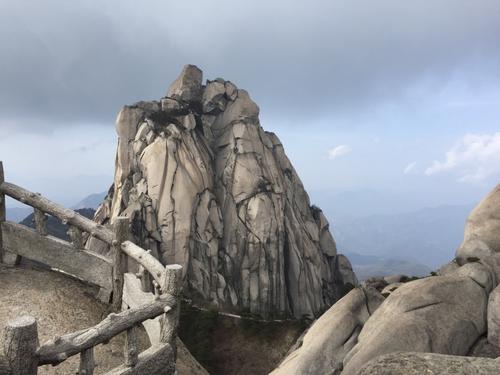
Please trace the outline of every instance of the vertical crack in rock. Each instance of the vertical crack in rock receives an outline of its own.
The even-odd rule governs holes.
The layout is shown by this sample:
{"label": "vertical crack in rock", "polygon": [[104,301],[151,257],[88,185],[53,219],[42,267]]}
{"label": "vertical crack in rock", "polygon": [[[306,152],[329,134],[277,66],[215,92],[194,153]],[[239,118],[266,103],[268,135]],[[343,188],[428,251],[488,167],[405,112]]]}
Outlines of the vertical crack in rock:
{"label": "vertical crack in rock", "polygon": [[[187,295],[200,303],[212,304],[229,311],[247,311],[267,317],[288,315],[299,318],[305,315],[315,316],[330,306],[345,292],[347,284],[357,285],[357,281],[347,258],[337,253],[335,242],[329,230],[328,222],[319,208],[310,205],[309,198],[295,170],[284,152],[283,146],[275,134],[262,129],[259,119],[259,109],[246,91],[239,89],[231,82],[218,78],[203,85],[201,69],[187,64],[181,74],[171,85],[166,96],[159,101],[141,102],[123,108],[117,119],[118,146],[114,183],[108,195],[97,211],[95,219],[102,224],[111,223],[121,214],[131,218],[134,238],[137,243],[152,250],[163,263],[178,263],[183,266]],[[105,252],[105,246],[91,237],[91,242]]]}

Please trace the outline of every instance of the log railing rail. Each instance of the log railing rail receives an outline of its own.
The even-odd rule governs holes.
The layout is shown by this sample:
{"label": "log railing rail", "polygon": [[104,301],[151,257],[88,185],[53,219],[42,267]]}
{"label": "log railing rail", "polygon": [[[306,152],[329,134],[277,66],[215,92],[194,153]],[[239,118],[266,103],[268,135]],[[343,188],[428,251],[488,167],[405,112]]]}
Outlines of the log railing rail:
{"label": "log railing rail", "polygon": [[[86,218],[43,197],[14,184],[5,181],[3,165],[0,160],[0,264],[4,261],[6,250],[16,255],[16,265],[22,256],[35,260],[100,287],[98,298],[111,304],[112,313],[95,326],[54,338],[38,347],[37,321],[31,316],[24,316],[8,322],[4,330],[5,341],[2,355],[0,350],[0,375],[32,375],[37,373],[37,367],[47,364],[57,365],[73,355],[80,354],[80,364],[77,375],[93,375],[95,366],[93,349],[96,345],[105,344],[112,338],[122,332],[126,332],[124,351],[125,363],[106,375],[145,374],[171,374],[175,373],[176,347],[175,343],[178,325],[182,279],[182,267],[178,265],[163,266],[150,252],[129,241],[129,219],[125,217],[116,217],[111,229]],[[34,208],[35,230],[6,220],[6,195]],[[47,235],[45,224],[47,213],[69,225],[68,234],[72,243]],[[138,354],[136,327],[147,322],[154,318],[159,324],[151,335],[147,328],[152,346],[142,353]],[[141,279],[139,292],[141,304],[124,303],[123,292],[126,281],[137,277]],[[110,245],[110,257],[102,256],[84,248],[84,232]],[[133,258],[140,266],[141,272],[135,275],[127,273],[127,257]],[[153,280],[155,294],[151,295],[149,281]],[[121,312],[123,307],[130,308]]]}

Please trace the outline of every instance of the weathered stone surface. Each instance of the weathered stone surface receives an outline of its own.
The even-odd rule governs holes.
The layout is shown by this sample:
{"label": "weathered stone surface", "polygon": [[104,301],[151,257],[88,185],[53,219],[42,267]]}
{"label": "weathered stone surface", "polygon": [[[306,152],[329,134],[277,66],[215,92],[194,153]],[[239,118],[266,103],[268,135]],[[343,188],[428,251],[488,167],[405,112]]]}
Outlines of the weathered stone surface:
{"label": "weathered stone surface", "polygon": [[438,269],[437,274],[441,276],[448,275],[446,274],[452,273],[460,267],[456,261],[456,258],[448,263],[442,266]]}
{"label": "weathered stone surface", "polygon": [[456,355],[465,355],[476,341],[486,330],[486,320],[487,294],[484,288],[467,275],[454,274],[446,276],[430,277],[410,282],[400,287],[390,295],[365,324],[359,335],[357,344],[348,354],[344,360],[344,368],[343,375],[355,375],[364,364],[380,355],[400,351],[433,352]]}
{"label": "weathered stone surface", "polygon": [[276,313],[284,313],[299,317],[305,314],[312,316],[328,307],[357,282],[348,259],[338,254],[327,220],[320,209],[310,206],[308,195],[276,136],[263,130],[259,121],[259,110],[246,91],[237,89],[235,85],[221,79],[210,81],[203,89],[201,73],[196,67],[186,66],[181,75],[172,85],[161,106],[124,107],[117,123],[119,143],[114,184],[109,195],[98,210],[95,218],[102,223],[112,222],[119,215],[130,216],[135,240],[160,258],[163,263],[180,263],[185,273],[187,293],[195,300],[214,304],[222,308],[237,311],[246,310],[266,316]]}
{"label": "weathered stone surface", "polygon": [[226,92],[226,88],[224,82],[214,81],[208,81],[206,87],[203,92],[202,104],[202,108],[204,113],[219,113],[225,110],[227,100],[225,97]]}
{"label": "weathered stone surface", "polygon": [[225,91],[226,95],[229,100],[234,101],[237,97],[238,96],[237,87],[231,82],[230,81],[226,81],[225,84]]}
{"label": "weathered stone surface", "polygon": [[464,357],[438,354],[402,352],[404,353],[394,353],[381,356],[371,361],[358,372],[357,375],[461,375],[495,375],[500,373],[500,361],[492,359],[482,358]]}
{"label": "weathered stone surface", "polygon": [[488,342],[500,348],[500,286],[497,286],[489,296],[487,314],[487,320],[488,332],[487,339],[488,337]]}
{"label": "weathered stone surface", "polygon": [[182,107],[181,103],[177,100],[172,98],[166,97],[161,99],[161,105],[162,111],[169,112],[180,110]]}
{"label": "weathered stone surface", "polygon": [[304,336],[300,347],[286,357],[278,368],[270,374],[275,375],[294,375],[339,374],[342,369],[342,363],[345,356],[357,342],[357,337],[363,325],[384,300],[378,291],[372,288],[365,288],[359,287],[352,290],[325,313],[313,324]]}
{"label": "weathered stone surface", "polygon": [[488,342],[486,335],[481,336],[473,345],[467,354],[467,356],[474,357],[496,358],[500,357],[500,347],[494,345]]}
{"label": "weathered stone surface", "polygon": [[367,286],[373,287],[379,291],[382,291],[388,284],[383,277],[371,277],[363,282],[362,285]]}
{"label": "weathered stone surface", "polygon": [[486,257],[494,253],[500,252],[500,185],[497,185],[492,192],[476,206],[468,218],[467,223],[465,228],[464,239],[456,254],[456,259],[459,264],[463,264],[469,261]]}
{"label": "weathered stone surface", "polygon": [[197,67],[193,65],[185,65],[180,75],[170,86],[166,96],[184,101],[189,103],[194,102],[198,102],[201,100],[202,92],[202,71]]}
{"label": "weathered stone surface", "polygon": [[384,280],[389,284],[398,283],[408,279],[408,277],[404,275],[400,274],[395,274],[397,275],[389,275],[384,277]]}
{"label": "weathered stone surface", "polygon": [[496,281],[494,273],[488,267],[483,264],[479,263],[469,263],[457,269],[453,274],[458,275],[468,276],[478,284],[483,287],[486,293],[489,294],[493,289],[496,285]]}
{"label": "weathered stone surface", "polygon": [[397,289],[401,286],[405,284],[404,283],[398,282],[394,282],[394,283],[387,285],[381,292],[381,293],[384,297],[388,297],[391,294]]}
{"label": "weathered stone surface", "polygon": [[[408,282],[408,278],[400,275],[369,279],[362,284],[365,289],[369,286],[378,290],[387,298],[375,312],[365,322],[355,340],[352,336],[346,338],[345,332],[333,323],[326,327],[319,323],[327,321],[328,313],[337,312],[337,318],[344,320],[348,329],[354,316],[347,316],[341,311],[348,297],[353,298],[354,291],[336,304],[312,326],[311,330],[305,334],[300,347],[290,354],[275,373],[317,373],[350,375],[361,374],[500,374],[500,359],[496,362],[471,357],[497,358],[500,354],[500,285],[500,250],[496,247],[500,201],[497,196],[498,187],[471,213],[464,242],[457,258],[439,269],[438,275]],[[429,353],[438,353],[470,357],[439,356]],[[338,346],[339,341],[350,345]]]}

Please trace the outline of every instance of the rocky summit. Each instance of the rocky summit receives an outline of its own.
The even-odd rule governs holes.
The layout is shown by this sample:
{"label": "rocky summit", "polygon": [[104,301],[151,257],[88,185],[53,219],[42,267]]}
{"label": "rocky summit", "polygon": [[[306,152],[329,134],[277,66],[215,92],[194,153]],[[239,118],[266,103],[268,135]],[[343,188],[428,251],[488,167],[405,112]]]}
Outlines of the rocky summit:
{"label": "rocky summit", "polygon": [[[202,70],[187,64],[160,101],[141,102],[124,107],[117,116],[116,129],[119,137],[114,182],[105,200],[97,210],[95,219],[100,223],[112,223],[117,216],[131,217],[134,240],[157,256],[164,264],[179,263],[185,271],[185,293],[195,301],[210,304],[229,311],[247,311],[264,316],[288,315],[299,318],[305,315],[314,316],[328,308],[357,282],[348,259],[337,253],[336,244],[329,230],[329,223],[319,208],[312,206],[301,181],[286,155],[282,144],[274,133],[264,131],[259,122],[259,108],[246,91],[238,88],[231,82],[220,78],[204,83]],[[94,249],[98,240],[92,239]]]}

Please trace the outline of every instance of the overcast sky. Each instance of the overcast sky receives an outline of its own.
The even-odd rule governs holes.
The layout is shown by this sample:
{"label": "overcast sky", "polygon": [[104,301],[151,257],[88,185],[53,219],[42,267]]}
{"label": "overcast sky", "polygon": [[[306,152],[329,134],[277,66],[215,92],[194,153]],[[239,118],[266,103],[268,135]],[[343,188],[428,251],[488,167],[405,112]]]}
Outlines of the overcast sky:
{"label": "overcast sky", "polygon": [[383,192],[406,197],[417,206],[476,202],[500,180],[500,2],[496,0],[439,0],[403,1],[399,0],[257,1],[164,1],[0,0],[0,159],[4,161],[7,179],[45,194],[67,205],[90,193],[106,190],[112,179],[116,138],[113,121],[121,106],[137,101],[160,98],[186,62],[198,65],[209,79],[221,76],[248,90],[260,107],[263,128],[277,132],[313,199],[325,205],[334,193],[345,191]]}

